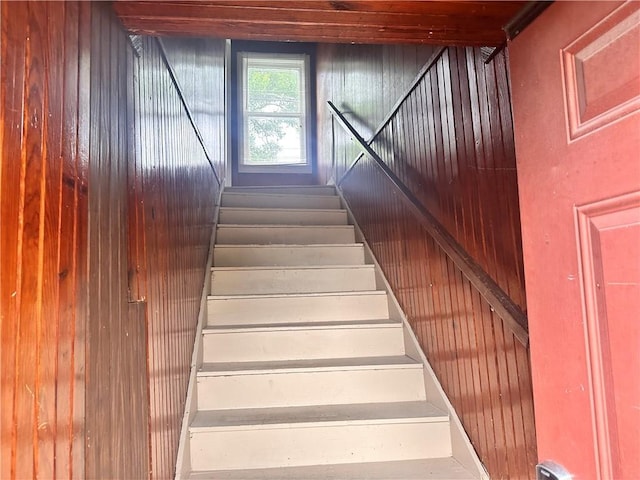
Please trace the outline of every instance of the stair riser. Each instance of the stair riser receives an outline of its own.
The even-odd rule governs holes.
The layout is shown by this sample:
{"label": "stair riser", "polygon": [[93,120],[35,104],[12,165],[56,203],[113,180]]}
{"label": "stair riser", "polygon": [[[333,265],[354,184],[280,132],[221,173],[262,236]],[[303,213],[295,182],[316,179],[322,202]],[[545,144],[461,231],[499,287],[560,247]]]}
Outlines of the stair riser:
{"label": "stair riser", "polygon": [[224,299],[208,299],[208,325],[273,324],[303,322],[311,323],[316,322],[355,320],[371,320],[388,318],[388,307],[387,298],[385,294],[365,295],[339,295],[288,297],[279,297]]}
{"label": "stair riser", "polygon": [[339,197],[326,195],[310,196],[286,194],[281,195],[261,194],[224,193],[222,196],[222,207],[239,207],[262,208],[304,208],[327,209],[339,209],[341,206]]}
{"label": "stair riser", "polygon": [[282,266],[329,265],[364,265],[364,249],[360,244],[352,246],[295,246],[291,247],[275,246],[248,247],[242,246],[235,247],[231,246],[214,247],[214,266],[224,267],[229,266]]}
{"label": "stair riser", "polygon": [[312,269],[288,269],[220,270],[212,272],[211,291],[212,295],[270,294],[275,293],[313,293],[347,291],[368,291],[376,289],[375,273],[373,267],[367,266],[365,267]]}
{"label": "stair riser", "polygon": [[336,196],[335,186],[284,186],[240,187],[227,187],[224,192],[239,193],[246,193],[255,194],[259,193],[276,194],[287,194],[310,195],[325,195]]}
{"label": "stair riser", "polygon": [[198,410],[299,406],[325,404],[345,404],[375,402],[416,401],[425,399],[425,389],[422,368],[388,368],[380,367],[380,369],[312,371],[283,373],[232,374],[216,376],[198,376]]}
{"label": "stair riser", "polygon": [[197,470],[218,469],[266,468],[273,467],[403,460],[446,456],[451,455],[448,421],[428,423],[385,424],[375,425],[354,425],[307,428],[292,428],[215,432],[191,432],[192,467]]}
{"label": "stair riser", "polygon": [[253,225],[262,224],[278,225],[278,224],[301,225],[347,225],[347,215],[345,210],[315,210],[311,209],[304,211],[257,209],[235,210],[229,210],[223,208],[220,212],[220,223],[225,224],[249,224]]}
{"label": "stair riser", "polygon": [[311,244],[354,243],[355,239],[354,231],[352,226],[304,227],[238,227],[219,225],[217,232],[217,242],[221,244],[243,244],[247,245],[256,244]]}
{"label": "stair riser", "polygon": [[227,333],[208,333],[203,336],[203,348],[204,362],[238,362],[333,358],[369,357],[378,355],[395,356],[404,355],[404,342],[402,328],[394,327],[349,328],[271,331]]}

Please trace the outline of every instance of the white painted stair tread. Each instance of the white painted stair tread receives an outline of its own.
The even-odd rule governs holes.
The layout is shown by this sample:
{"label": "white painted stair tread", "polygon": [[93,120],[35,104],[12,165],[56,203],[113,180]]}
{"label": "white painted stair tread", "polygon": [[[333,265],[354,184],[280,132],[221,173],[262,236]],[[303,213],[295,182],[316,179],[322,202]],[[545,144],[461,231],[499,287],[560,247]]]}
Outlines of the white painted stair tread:
{"label": "white painted stair tread", "polygon": [[352,322],[335,326],[320,326],[316,324],[301,325],[296,327],[273,324],[265,326],[222,328],[215,329],[207,328],[203,329],[203,362],[236,362],[331,358],[403,355],[405,353],[402,323],[390,321],[383,324],[376,324]]}
{"label": "white painted stair tread", "polygon": [[314,329],[312,328],[324,329],[339,328],[343,326],[346,328],[366,328],[366,326],[392,326],[401,325],[401,321],[388,319],[353,320],[320,321],[311,323],[305,322],[265,323],[251,323],[212,325],[208,325],[203,329],[203,333],[212,333],[216,331],[231,332],[242,330],[251,329],[271,331],[281,328],[284,330],[297,329]]}
{"label": "white painted stair tread", "polygon": [[450,457],[443,458],[347,464],[313,465],[313,466],[221,471],[194,472],[190,476],[190,480],[472,480],[476,478],[454,459]]}
{"label": "white painted stair tread", "polygon": [[214,246],[214,266],[261,266],[343,265],[347,264],[358,265],[364,264],[364,248],[362,243],[349,243],[345,244],[301,245],[280,245],[276,244],[268,245],[246,245],[218,244]]}
{"label": "white painted stair tread", "polygon": [[233,186],[225,188],[225,192],[242,193],[268,193],[291,194],[301,194],[324,195],[335,196],[336,192],[335,187],[324,185],[310,185],[306,186],[298,185],[286,185],[282,186]]}
{"label": "white painted stair tread", "polygon": [[298,208],[275,208],[253,207],[221,207],[220,212],[220,218],[219,222],[222,224],[281,224],[304,225],[347,225],[347,211],[343,209],[320,209]]}
{"label": "white painted stair tread", "polygon": [[283,270],[287,271],[300,270],[331,270],[340,269],[357,270],[359,269],[374,270],[374,265],[368,264],[366,265],[314,265],[292,266],[236,266],[212,267],[211,271],[245,271],[249,272],[254,271],[278,271]]}
{"label": "white painted stair tread", "polygon": [[264,331],[270,331],[311,330],[367,328],[377,327],[396,328],[403,324],[398,320],[380,319],[376,320],[347,321],[325,322],[318,322],[311,324],[303,322],[296,322],[280,324],[250,324],[233,326],[227,325],[220,325],[208,326],[202,330],[204,334],[213,333],[231,333],[247,331],[253,331],[257,332]]}
{"label": "white painted stair tread", "polygon": [[323,426],[349,424],[368,424],[447,421],[449,416],[426,401],[414,401],[412,402],[397,402],[337,405],[318,405],[298,407],[259,408],[247,409],[204,411],[198,412],[190,427],[190,431],[248,428],[252,429],[271,428],[285,428],[307,426],[315,426],[321,422]]}
{"label": "white painted stair tread", "polygon": [[267,214],[270,212],[278,213],[279,212],[303,213],[314,214],[328,213],[335,214],[346,214],[348,210],[342,209],[312,209],[306,208],[284,207],[221,207],[220,212],[249,212],[249,211]]}
{"label": "white painted stair tread", "polygon": [[373,320],[389,317],[387,296],[385,291],[367,291],[328,293],[271,294],[255,295],[213,295],[208,297],[208,325],[232,325],[266,323],[316,322],[347,320]]}
{"label": "white painted stair tread", "polygon": [[283,298],[332,297],[340,296],[343,297],[357,297],[361,296],[378,297],[386,297],[386,292],[378,290],[372,290],[370,291],[348,292],[327,292],[305,293],[294,293],[262,294],[227,295],[209,295],[207,299],[222,300],[227,299],[231,300],[244,299]]}
{"label": "white painted stair tread", "polygon": [[222,194],[222,207],[250,207],[283,208],[295,207],[302,208],[340,209],[341,205],[340,198],[332,195],[322,195],[287,193],[260,193],[232,192],[227,191]]}
{"label": "white painted stair tread", "polygon": [[336,265],[332,266],[285,266],[275,267],[271,266],[251,267],[212,267],[212,278],[211,287],[212,293],[219,295],[263,294],[280,293],[308,293],[331,292],[360,291],[370,291],[376,289],[374,265]]}
{"label": "white painted stair tread", "polygon": [[226,375],[232,374],[236,375],[243,374],[252,375],[262,373],[283,373],[309,371],[365,370],[414,368],[422,368],[422,364],[408,356],[381,356],[377,357],[364,357],[329,359],[296,360],[257,362],[228,362],[204,363],[198,373],[199,377]]}
{"label": "white painted stair tread", "polygon": [[217,228],[217,242],[221,244],[252,245],[277,244],[283,245],[292,244],[303,244],[316,245],[355,242],[354,226],[350,225],[287,225],[277,224],[273,225],[267,224],[219,224]]}

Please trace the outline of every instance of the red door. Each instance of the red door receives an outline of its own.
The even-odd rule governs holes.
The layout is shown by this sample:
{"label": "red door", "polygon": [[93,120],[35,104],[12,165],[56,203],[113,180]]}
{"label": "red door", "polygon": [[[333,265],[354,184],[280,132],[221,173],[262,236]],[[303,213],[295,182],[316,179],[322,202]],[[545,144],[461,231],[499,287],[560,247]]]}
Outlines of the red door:
{"label": "red door", "polygon": [[555,2],[509,46],[530,337],[536,423],[539,460],[552,460],[562,465],[578,479],[640,479],[640,2]]}

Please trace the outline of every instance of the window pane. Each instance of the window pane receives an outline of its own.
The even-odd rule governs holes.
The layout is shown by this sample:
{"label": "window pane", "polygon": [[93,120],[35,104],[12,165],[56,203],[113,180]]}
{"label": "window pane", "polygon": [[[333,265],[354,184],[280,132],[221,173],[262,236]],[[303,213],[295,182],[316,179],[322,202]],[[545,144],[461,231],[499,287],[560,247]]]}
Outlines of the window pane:
{"label": "window pane", "polygon": [[299,113],[301,108],[301,69],[294,67],[269,67],[249,63],[247,83],[248,91],[246,108],[248,112],[281,113]]}
{"label": "window pane", "polygon": [[242,90],[239,121],[241,145],[239,151],[240,155],[238,166],[240,172],[302,172],[307,173],[311,171],[306,144],[308,124],[307,113],[309,99],[307,94],[308,68],[308,55],[271,53],[242,52],[238,58],[241,71],[239,78],[239,86]]}
{"label": "window pane", "polygon": [[302,128],[300,119],[294,118],[263,118],[249,117],[247,125],[248,143],[244,163],[250,165],[271,165],[294,164],[305,164],[306,160],[302,144]]}

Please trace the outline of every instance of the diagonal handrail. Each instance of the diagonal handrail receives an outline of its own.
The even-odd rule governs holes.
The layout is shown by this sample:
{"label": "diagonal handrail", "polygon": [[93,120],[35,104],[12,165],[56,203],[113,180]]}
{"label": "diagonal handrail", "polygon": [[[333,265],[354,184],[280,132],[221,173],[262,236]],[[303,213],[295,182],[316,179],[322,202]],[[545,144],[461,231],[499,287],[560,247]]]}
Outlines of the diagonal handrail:
{"label": "diagonal handrail", "polygon": [[519,307],[468,253],[446,229],[422,204],[360,135],[333,103],[328,101],[329,109],[338,122],[352,137],[359,145],[363,152],[370,156],[399,191],[403,193],[401,197],[408,205],[420,221],[422,225],[435,241],[485,299],[496,313],[510,329],[516,337],[524,346],[528,346],[528,336],[527,317]]}
{"label": "diagonal handrail", "polygon": [[161,54],[161,56],[180,99],[186,114],[191,124],[197,138],[203,150],[205,156],[213,172],[215,178],[219,186],[221,185],[221,181],[215,167],[205,142],[189,106],[184,96],[183,90],[179,82],[175,71],[171,63],[168,58],[167,51],[161,38],[156,38]]}
{"label": "diagonal handrail", "polygon": [[[421,82],[423,78],[437,62],[448,47],[441,47],[436,49],[424,65],[417,74],[402,96],[396,102],[379,126],[366,143],[370,145],[391,121],[402,106],[406,100]],[[340,185],[359,161],[362,157],[363,153],[357,156],[343,173],[339,179],[336,178],[336,185]]]}

